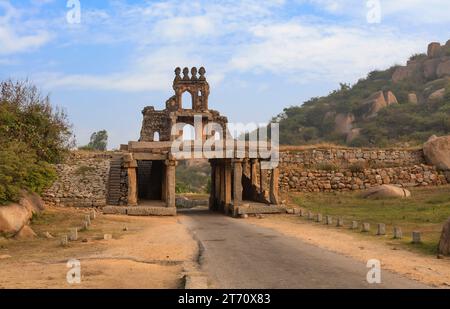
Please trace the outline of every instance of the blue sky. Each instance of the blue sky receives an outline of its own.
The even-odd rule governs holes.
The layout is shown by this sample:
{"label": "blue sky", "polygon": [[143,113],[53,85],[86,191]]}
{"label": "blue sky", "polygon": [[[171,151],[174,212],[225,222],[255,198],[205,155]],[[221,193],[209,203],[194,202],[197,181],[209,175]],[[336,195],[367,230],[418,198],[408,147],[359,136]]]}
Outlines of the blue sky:
{"label": "blue sky", "polygon": [[[92,132],[103,129],[109,130],[111,148],[138,138],[142,118],[141,111],[147,104],[163,109],[165,100],[172,95],[171,83],[175,66],[205,66],[211,87],[210,107],[228,116],[230,122],[265,122],[288,106],[300,104],[309,97],[324,95],[338,87],[339,82],[353,83],[373,69],[383,69],[395,64],[403,64],[411,54],[426,51],[427,44],[432,41],[444,43],[450,38],[450,0],[241,0],[215,1],[177,0],[155,1],[107,0],[93,1],[81,0],[81,24],[72,24],[67,21],[68,0],[0,0],[0,78],[31,79],[46,93],[50,93],[52,103],[66,109],[73,124],[78,144],[86,144]],[[379,22],[373,23],[371,17],[379,6],[381,14]]]}

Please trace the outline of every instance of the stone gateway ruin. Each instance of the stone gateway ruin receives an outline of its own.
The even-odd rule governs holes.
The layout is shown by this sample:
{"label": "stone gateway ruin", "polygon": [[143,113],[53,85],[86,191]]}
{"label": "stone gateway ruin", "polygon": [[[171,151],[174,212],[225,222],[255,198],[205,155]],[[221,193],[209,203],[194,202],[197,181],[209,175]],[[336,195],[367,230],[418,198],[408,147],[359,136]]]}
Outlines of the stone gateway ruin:
{"label": "stone gateway ruin", "polygon": [[[110,162],[110,167],[107,185],[107,207],[103,208],[105,213],[136,215],[176,215],[176,168],[179,161],[185,159],[174,152],[174,143],[184,144],[193,154],[203,153],[202,146],[209,141],[214,141],[215,145],[212,149],[223,153],[226,145],[233,145],[226,148],[227,156],[214,157],[209,160],[211,167],[211,185],[209,203],[209,209],[235,215],[254,213],[275,213],[284,211],[279,198],[279,174],[278,167],[268,170],[264,168],[262,162],[270,160],[270,156],[262,158],[257,152],[250,156],[252,144],[248,141],[244,146],[244,152],[238,150],[227,130],[228,119],[216,111],[209,109],[210,88],[205,76],[206,71],[203,67],[198,70],[194,66],[191,70],[176,68],[173,84],[174,96],[168,99],[164,110],[157,110],[152,106],[144,107],[142,128],[139,141],[132,141],[120,147],[121,153],[114,155]],[[194,128],[194,137],[187,141],[183,140],[183,129],[187,126]],[[187,92],[192,100],[182,101]]]}
{"label": "stone gateway ruin", "polygon": [[[177,67],[173,84],[174,95],[168,99],[164,110],[156,110],[151,106],[144,108],[142,127],[139,140],[121,146],[119,152],[93,152],[73,151],[66,163],[56,165],[58,180],[42,195],[47,204],[62,206],[89,207],[102,207],[105,213],[136,215],[176,215],[176,171],[178,162],[197,159],[196,154],[207,155],[202,147],[213,139],[212,150],[227,152],[225,157],[208,157],[211,169],[209,209],[235,215],[282,212],[284,208],[280,196],[285,197],[291,192],[336,192],[365,190],[382,185],[394,185],[401,188],[444,185],[450,182],[450,168],[447,155],[450,143],[450,137],[432,138],[422,147],[404,149],[400,148],[377,149],[373,148],[354,148],[338,146],[286,146],[274,147],[266,142],[263,148],[269,149],[268,154],[263,156],[258,150],[255,154],[252,142],[245,141],[241,149],[227,131],[228,120],[217,111],[209,109],[209,98],[210,88],[205,76],[206,69],[186,68],[182,71]],[[192,129],[190,139],[184,140],[182,135],[186,126]],[[268,169],[266,165],[276,157],[278,164]],[[179,157],[180,148],[193,156]]]}

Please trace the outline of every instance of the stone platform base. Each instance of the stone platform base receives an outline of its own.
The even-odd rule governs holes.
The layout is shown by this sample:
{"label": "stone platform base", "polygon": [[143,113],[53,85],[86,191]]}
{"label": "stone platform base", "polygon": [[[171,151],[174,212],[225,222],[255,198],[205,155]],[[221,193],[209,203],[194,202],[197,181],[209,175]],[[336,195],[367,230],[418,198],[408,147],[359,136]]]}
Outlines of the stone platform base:
{"label": "stone platform base", "polygon": [[286,208],[282,206],[272,205],[267,205],[260,203],[257,203],[253,204],[245,204],[241,206],[236,207],[234,210],[234,215],[253,214],[269,214],[286,213]]}
{"label": "stone platform base", "polygon": [[103,214],[117,214],[133,216],[176,216],[177,212],[176,208],[159,207],[143,206],[107,206],[103,208]]}

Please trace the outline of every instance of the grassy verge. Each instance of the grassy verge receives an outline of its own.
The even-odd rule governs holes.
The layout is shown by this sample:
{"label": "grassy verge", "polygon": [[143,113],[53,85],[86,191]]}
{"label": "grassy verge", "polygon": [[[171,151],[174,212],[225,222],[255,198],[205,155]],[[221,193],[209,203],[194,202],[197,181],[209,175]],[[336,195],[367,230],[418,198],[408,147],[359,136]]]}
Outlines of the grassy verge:
{"label": "grassy verge", "polygon": [[[435,254],[443,224],[450,216],[450,185],[438,187],[418,188],[412,188],[412,199],[391,199],[369,200],[361,198],[358,193],[299,193],[291,194],[290,198],[293,203],[314,213],[320,213],[324,216],[329,214],[335,218],[343,217],[347,227],[352,220],[371,223],[371,231],[367,235],[374,238],[386,240],[392,237],[393,226],[398,226],[402,228],[404,238],[400,240],[392,240],[391,243],[429,254]],[[411,241],[411,231],[420,231],[422,235],[422,243],[413,245]],[[386,223],[387,237],[376,236],[377,223]]]}

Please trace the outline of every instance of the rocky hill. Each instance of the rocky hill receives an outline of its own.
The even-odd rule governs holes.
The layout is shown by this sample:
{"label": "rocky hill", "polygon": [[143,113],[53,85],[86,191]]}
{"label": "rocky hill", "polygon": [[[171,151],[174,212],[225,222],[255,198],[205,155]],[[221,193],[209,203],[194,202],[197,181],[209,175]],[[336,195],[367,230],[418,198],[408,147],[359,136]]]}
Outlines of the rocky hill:
{"label": "rocky hill", "polygon": [[345,84],[325,97],[312,98],[300,106],[294,106],[284,109],[284,112],[276,117],[280,124],[280,143],[289,145],[328,142],[353,146],[412,146],[424,142],[432,135],[444,135],[450,133],[450,39],[444,46],[439,43],[429,43],[427,54],[418,54],[411,57],[405,66],[394,66],[386,70],[370,72],[366,78],[360,80],[352,86]]}

